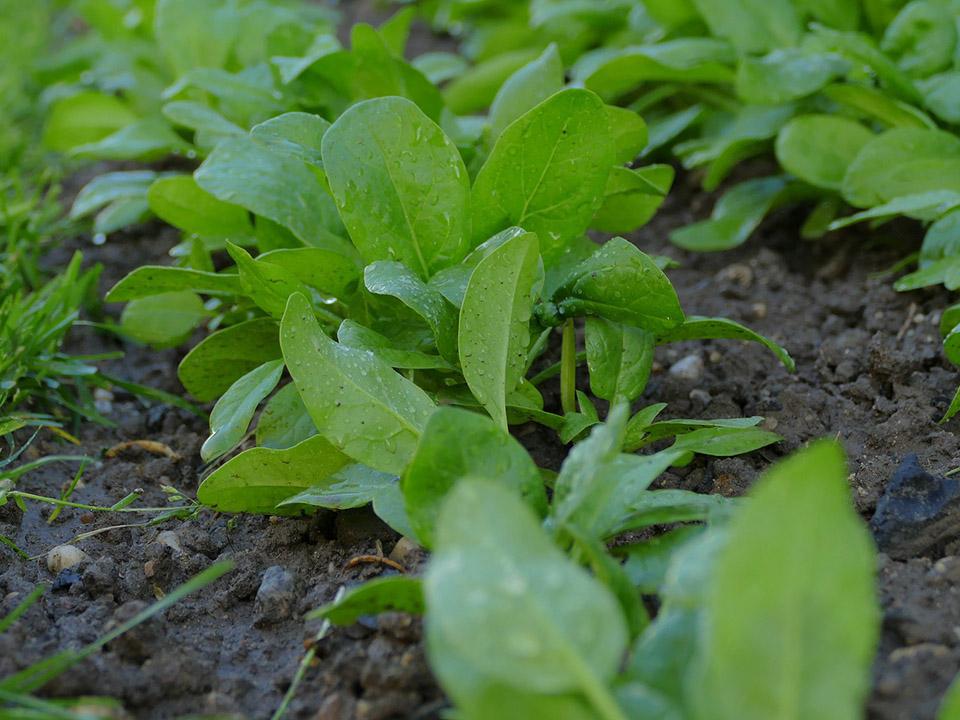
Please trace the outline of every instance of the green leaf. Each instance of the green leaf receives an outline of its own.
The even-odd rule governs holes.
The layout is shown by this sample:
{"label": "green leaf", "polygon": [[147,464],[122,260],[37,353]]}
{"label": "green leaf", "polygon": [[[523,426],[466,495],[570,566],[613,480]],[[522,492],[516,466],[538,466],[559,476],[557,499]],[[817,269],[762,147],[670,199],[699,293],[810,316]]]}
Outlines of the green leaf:
{"label": "green leaf", "polygon": [[318,115],[302,112],[288,112],[272,118],[254,126],[250,132],[251,137],[263,143],[275,151],[287,154],[320,170],[323,168],[321,147],[323,136],[330,127],[330,123]]}
{"label": "green leaf", "polygon": [[293,383],[289,383],[276,392],[267,402],[259,417],[256,429],[256,446],[274,449],[287,449],[317,434],[316,429]]}
{"label": "green leaf", "polygon": [[611,132],[615,145],[615,164],[630,164],[638,157],[648,144],[649,136],[647,125],[643,118],[637,113],[632,110],[609,105],[605,107]]}
{"label": "green leaf", "polygon": [[157,0],[154,16],[154,36],[161,54],[177,77],[196,67],[222,67],[226,64],[238,27],[236,9],[221,0],[207,0],[200,4],[190,0]]}
{"label": "green leaf", "polygon": [[547,503],[539,470],[524,448],[510,435],[486,417],[470,411],[447,407],[438,409],[429,420],[412,459],[402,479],[402,488],[407,512],[418,541],[428,547],[432,546],[434,529],[442,502],[458,481],[465,477],[487,477],[515,490],[540,515],[545,514]]}
{"label": "green leaf", "polygon": [[851,109],[857,114],[871,120],[876,120],[889,127],[936,128],[935,123],[924,113],[915,107],[872,87],[844,83],[829,85],[821,91],[828,98],[839,104]]}
{"label": "green leaf", "polygon": [[540,56],[515,72],[504,82],[490,106],[489,117],[489,135],[491,144],[495,143],[506,127],[531,109],[563,88],[564,82],[564,70],[562,61],[556,44],[551,43]]}
{"label": "green leaf", "polygon": [[530,323],[538,276],[539,260],[537,235],[520,232],[515,234],[479,262],[470,277],[460,312],[459,329],[459,358],[465,379],[471,391],[497,424],[507,429],[506,396],[517,387],[526,369],[526,352],[530,342]]}
{"label": "green leaf", "polygon": [[154,160],[172,153],[189,152],[190,146],[181,139],[164,119],[152,117],[137,121],[95,142],[72,147],[70,153],[73,157],[101,160]]}
{"label": "green leaf", "polygon": [[749,452],[783,440],[778,434],[754,427],[709,427],[687,433],[678,438],[669,450],[681,452],[690,452],[717,457],[727,457]]}
{"label": "green leaf", "polygon": [[459,362],[457,341],[459,319],[456,308],[439,292],[426,284],[412,271],[402,263],[386,261],[379,261],[367,266],[364,271],[364,281],[367,289],[374,294],[394,297],[419,315],[426,322],[434,336],[437,348],[443,357],[453,364]]}
{"label": "green leaf", "polygon": [[205,462],[209,462],[230,451],[242,441],[255,412],[261,401],[271,393],[279,382],[284,367],[283,360],[278,359],[267,362],[244,375],[232,384],[230,388],[219,398],[210,415],[210,424],[211,434],[200,449],[201,457]]}
{"label": "green leaf", "polygon": [[627,641],[626,625],[616,600],[607,589],[563,556],[541,529],[534,514],[513,493],[489,481],[469,479],[460,483],[444,506],[438,529],[437,548],[425,577],[428,647],[432,658],[451,655],[461,661],[468,676],[473,673],[528,692],[553,694],[581,690],[590,700],[600,719],[620,720],[624,718],[605,684],[615,675]]}
{"label": "green leaf", "polygon": [[960,193],[947,190],[943,191],[930,191],[922,193],[899,196],[890,201],[861,212],[835,220],[828,226],[831,231],[869,220],[885,220],[901,216],[905,216],[927,221],[944,216],[960,205]]}
{"label": "green leaf", "polygon": [[568,89],[555,94],[526,113],[504,130],[474,182],[472,198],[473,242],[481,242],[509,226],[519,226],[538,235],[545,258],[561,253],[569,240],[582,234],[602,204],[608,175],[614,162],[615,151],[604,106],[596,95],[583,89]]}
{"label": "green leaf", "polygon": [[202,301],[195,293],[187,291],[163,293],[133,300],[127,304],[121,315],[121,328],[126,335],[139,342],[159,347],[176,345],[184,341],[199,323],[209,315]]}
{"label": "green leaf", "polygon": [[623,567],[635,588],[641,593],[653,595],[661,592],[673,554],[689,541],[704,532],[703,526],[683,526],[636,544],[616,547],[615,552],[619,555],[625,555],[627,559]]}
{"label": "green leaf", "polygon": [[794,48],[779,48],[762,57],[745,56],[741,59],[737,69],[736,90],[739,97],[747,103],[761,105],[777,105],[793,101],[812,94],[846,73],[850,66],[844,59],[836,55],[825,53],[814,53]]}
{"label": "green leaf", "polygon": [[580,58],[572,71],[573,77],[607,101],[616,100],[645,83],[666,82],[725,84],[733,82],[734,72],[730,66],[736,57],[729,43],[719,39],[691,37],[665,41],[649,45],[605,48],[587,54]]}
{"label": "green leaf", "polygon": [[870,130],[858,122],[841,117],[811,114],[794,118],[783,127],[777,137],[775,148],[777,159],[783,168],[795,176],[815,186],[831,190],[839,190],[849,167],[860,151],[874,136]]}
{"label": "green leaf", "polygon": [[683,323],[677,327],[658,335],[658,344],[691,340],[722,339],[733,339],[756,342],[770,350],[790,372],[795,372],[795,363],[790,355],[783,347],[748,328],[736,322],[726,318],[697,316],[688,316]]}
{"label": "green leaf", "polygon": [[924,104],[929,110],[946,123],[955,124],[960,124],[960,71],[954,70],[920,80],[917,84],[924,96]]}
{"label": "green leaf", "polygon": [[287,449],[251,448],[231,459],[204,479],[197,492],[198,501],[223,512],[243,512],[265,514],[282,514],[296,511],[277,507],[278,503],[317,484],[320,480],[337,472],[352,462],[321,436],[313,436]]}
{"label": "green leaf", "polygon": [[124,200],[144,200],[151,185],[158,176],[154,171],[125,171],[100,174],[84,186],[77,195],[70,210],[70,218],[75,219],[84,217],[111,203]]}
{"label": "green leaf", "polygon": [[147,196],[151,211],[164,221],[185,232],[193,233],[206,238],[227,239],[241,243],[253,238],[253,229],[247,211],[240,207],[221,201],[198,186],[194,178],[187,174],[157,179],[150,187]]}
{"label": "green leaf", "polygon": [[743,244],[758,226],[766,214],[771,210],[786,186],[786,181],[779,177],[750,179],[735,186],[726,192],[716,204],[709,219],[692,224],[670,233],[670,241],[684,249],[700,252],[726,250]]}
{"label": "green leaf", "polygon": [[284,507],[304,506],[325,508],[335,510],[342,510],[362,507],[375,501],[386,489],[397,486],[398,478],[394,475],[377,471],[364,465],[354,463],[346,465],[332,473],[321,483],[314,482],[308,488],[293,496],[286,498],[280,505]]}
{"label": "green leaf", "polygon": [[323,160],[337,207],[355,245],[366,262],[399,259],[425,280],[436,271],[460,261],[469,249],[466,223],[468,219],[469,181],[465,166],[456,148],[439,127],[408,99],[389,97],[358,103],[342,115],[325,134],[323,141]]}
{"label": "green leaf", "polygon": [[600,247],[588,258],[574,267],[553,294],[553,301],[557,306],[561,317],[592,315],[627,324],[653,332],[662,333],[681,324],[685,318],[675,291],[669,280],[652,259],[623,238],[614,238]]}
{"label": "green leaf", "polygon": [[343,626],[355,624],[361,617],[375,615],[386,612],[402,612],[418,615],[424,613],[424,601],[422,583],[419,578],[398,575],[376,578],[348,591],[344,596],[314,610],[307,615],[307,619],[326,619],[335,625]]}
{"label": "green leaf", "polygon": [[281,345],[288,369],[319,433],[348,455],[378,470],[400,475],[411,457],[420,434],[435,406],[432,400],[418,387],[367,351],[348,348],[329,339],[321,330],[310,305],[304,296],[296,294],[290,298],[281,325]]}
{"label": "green leaf", "polygon": [[692,0],[713,35],[729,40],[742,53],[763,53],[779,48],[796,46],[802,34],[802,25],[793,3],[789,0]]}
{"label": "green leaf", "polygon": [[622,399],[631,402],[641,395],[646,386],[651,371],[656,337],[648,331],[599,318],[588,318],[585,327],[585,341],[591,391],[599,398],[612,402]]}
{"label": "green leaf", "polygon": [[898,67],[905,73],[912,76],[924,77],[947,68],[953,64],[958,37],[955,9],[944,3],[920,1],[907,3],[886,28],[881,43],[881,50],[896,61]]}
{"label": "green leaf", "polygon": [[350,246],[339,234],[340,223],[333,200],[314,171],[296,157],[276,150],[249,137],[236,137],[222,140],[193,176],[201,188],[224,202],[238,205],[288,228],[299,240],[308,245],[329,245],[346,249]]}
{"label": "green leaf", "polygon": [[648,491],[640,494],[630,506],[623,508],[620,524],[610,533],[612,537],[627,532],[642,530],[657,525],[666,525],[682,522],[699,522],[729,515],[732,508],[738,506],[737,500],[718,495],[711,495],[683,490],[668,489]]}
{"label": "green leaf", "polygon": [[482,110],[490,105],[499,89],[512,74],[539,56],[539,49],[522,48],[502,53],[486,60],[469,69],[456,78],[444,89],[443,96],[448,108],[457,115],[468,115]]}
{"label": "green leaf", "polygon": [[145,265],[137,268],[118,282],[105,296],[106,302],[122,302],[164,293],[188,290],[196,293],[220,295],[236,295],[242,292],[240,281],[237,275],[228,273],[215,273],[177,267]]}
{"label": "green leaf", "polygon": [[288,297],[296,293],[307,293],[306,287],[291,273],[287,273],[281,266],[260,262],[252,258],[248,252],[240,246],[227,242],[227,251],[236,264],[239,272],[239,279],[244,291],[258,306],[276,319],[280,319],[286,309]]}
{"label": "green leaf", "polygon": [[178,377],[188,392],[201,402],[210,401],[218,397],[243,375],[266,362],[281,357],[277,322],[268,318],[256,318],[229,327],[214,333],[205,338],[186,355],[178,367]]}
{"label": "green leaf", "polygon": [[938,130],[907,128],[895,128],[882,133],[865,145],[850,166],[843,181],[842,190],[844,198],[854,207],[870,207],[882,204],[902,195],[918,194],[930,191],[947,190],[960,193],[960,138],[950,133]]}
{"label": "green leaf", "polygon": [[308,247],[306,248],[281,248],[260,254],[256,259],[256,263],[262,269],[265,264],[275,267],[287,277],[314,288],[326,295],[340,299],[348,298],[357,292],[360,278],[360,261],[353,251],[345,254],[337,247]]}
{"label": "green leaf", "polygon": [[960,682],[955,678],[945,694],[938,710],[937,720],[960,720]]}
{"label": "green leaf", "polygon": [[396,369],[433,369],[455,371],[455,367],[439,356],[398,346],[386,336],[351,320],[347,319],[340,324],[337,333],[338,342],[349,347],[371,351],[383,362]]}
{"label": "green leaf", "polygon": [[67,152],[76,147],[102,140],[117,131],[133,123],[138,119],[135,113],[122,101],[115,96],[93,92],[82,92],[57,100],[50,108],[43,134],[43,144],[48,149],[57,152]]}
{"label": "green leaf", "polygon": [[845,461],[839,444],[823,440],[776,466],[764,476],[729,527],[729,541],[717,560],[707,591],[698,674],[687,685],[700,715],[715,720],[764,718],[860,718],[869,687],[880,618],[874,587],[875,548],[851,502]]}
{"label": "green leaf", "polygon": [[212,149],[220,140],[230,137],[246,135],[246,130],[226,119],[222,115],[203,103],[191,101],[175,101],[163,105],[162,114],[175,125],[187,128],[194,132],[194,144],[205,150]]}
{"label": "green leaf", "polygon": [[603,204],[591,221],[590,227],[610,234],[631,232],[644,225],[650,220],[665,200],[673,182],[675,171],[671,165],[651,165],[635,169],[616,167],[610,173],[605,191]]}

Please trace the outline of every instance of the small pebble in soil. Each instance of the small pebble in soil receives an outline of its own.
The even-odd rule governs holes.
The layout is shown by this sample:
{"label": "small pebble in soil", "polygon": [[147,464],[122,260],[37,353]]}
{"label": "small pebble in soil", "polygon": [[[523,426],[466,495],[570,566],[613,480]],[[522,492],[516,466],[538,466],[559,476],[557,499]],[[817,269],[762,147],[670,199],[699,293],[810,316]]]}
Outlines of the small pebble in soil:
{"label": "small pebble in soil", "polygon": [[295,576],[285,568],[278,565],[270,566],[265,572],[255,598],[255,624],[264,625],[276,623],[286,619],[291,616],[295,600]]}
{"label": "small pebble in soil", "polygon": [[709,405],[712,400],[712,396],[706,391],[702,389],[697,388],[690,391],[689,395],[689,399],[698,403],[705,407],[705,406]]}
{"label": "small pebble in soil", "polygon": [[920,465],[916,454],[910,453],[903,460],[880,499],[870,524],[880,549],[895,559],[923,556],[940,543],[960,534],[960,481],[954,478],[939,477],[926,472]]}
{"label": "small pebble in soil", "polygon": [[155,542],[170,548],[175,552],[178,553],[182,552],[182,549],[179,538],[175,532],[171,531],[162,531],[157,536]]}
{"label": "small pebble in soil", "polygon": [[48,569],[51,573],[59,574],[62,570],[76,566],[88,559],[87,554],[77,547],[73,545],[60,545],[53,548],[48,552],[46,560]]}
{"label": "small pebble in soil", "polygon": [[61,571],[56,577],[51,587],[52,592],[60,592],[69,590],[73,585],[82,582],[82,576],[77,570],[70,568]]}
{"label": "small pebble in soil", "polygon": [[674,363],[669,369],[670,375],[689,382],[696,382],[702,377],[704,370],[704,364],[702,359],[698,354],[693,354],[685,357]]}

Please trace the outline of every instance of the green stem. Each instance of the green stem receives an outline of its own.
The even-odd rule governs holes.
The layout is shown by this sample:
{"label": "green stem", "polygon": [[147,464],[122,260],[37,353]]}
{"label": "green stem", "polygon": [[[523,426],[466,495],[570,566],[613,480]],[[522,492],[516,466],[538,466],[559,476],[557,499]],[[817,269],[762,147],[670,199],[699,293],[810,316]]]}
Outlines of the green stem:
{"label": "green stem", "polygon": [[138,513],[157,513],[185,509],[189,509],[189,506],[147,507],[142,508],[122,507],[109,507],[77,503],[20,491],[11,491],[7,497],[37,501],[53,505],[92,511]]}
{"label": "green stem", "polygon": [[[555,377],[560,374],[562,363],[558,361],[545,368],[528,380],[531,384],[538,386],[547,380]],[[584,362],[586,358],[586,351],[580,351],[576,353],[576,362],[578,366]]]}
{"label": "green stem", "polygon": [[564,414],[576,412],[576,372],[577,368],[576,347],[576,340],[574,320],[571,318],[566,320],[563,326],[560,375],[561,405]]}

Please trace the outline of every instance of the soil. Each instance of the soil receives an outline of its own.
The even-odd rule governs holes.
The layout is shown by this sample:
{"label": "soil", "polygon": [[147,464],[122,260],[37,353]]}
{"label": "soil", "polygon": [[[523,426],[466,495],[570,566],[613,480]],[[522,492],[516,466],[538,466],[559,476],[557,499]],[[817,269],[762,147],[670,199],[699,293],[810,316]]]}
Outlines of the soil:
{"label": "soil", "polygon": [[[782,212],[769,219],[744,247],[720,254],[692,255],[668,245],[668,231],[708,215],[713,198],[698,191],[696,175],[682,175],[659,215],[633,238],[645,251],[670,255],[683,265],[669,272],[688,314],[727,315],[785,344],[798,364],[792,375],[760,346],[728,341],[688,342],[659,349],[655,371],[642,403],[669,402],[665,417],[765,417],[764,426],[783,435],[783,442],[746,457],[702,459],[662,477],[661,485],[729,495],[742,494],[771,462],[817,437],[837,436],[849,452],[851,497],[868,521],[906,457],[913,452],[934,483],[953,484],[939,476],[960,464],[957,422],[937,424],[957,385],[958,375],[942,358],[937,323],[949,297],[940,290],[898,294],[880,273],[917,245],[916,227],[895,225],[869,233],[859,229],[815,243],[799,239],[800,212]],[[131,716],[155,719],[194,714],[265,718],[277,707],[318,624],[301,620],[305,612],[331,599],[339,588],[393,570],[381,564],[348,565],[352,557],[395,551],[398,537],[365,509],[298,520],[200,514],[196,519],[159,526],[110,529],[79,543],[90,559],[74,570],[52,575],[42,558],[23,562],[0,545],[0,617],[39,582],[56,585],[0,639],[0,678],[58,650],[88,642],[221,558],[233,558],[237,570],[107,647],[43,689],[50,696],[109,695],[119,699]],[[895,545],[878,554],[879,593],[884,617],[868,714],[873,720],[932,720],[942,694],[960,665],[960,541],[960,523],[938,518],[937,531],[906,554]],[[286,717],[329,720],[439,717],[446,703],[426,664],[418,619],[390,613],[329,634],[318,645],[318,660],[307,674]],[[89,425],[77,429],[82,448],[69,448],[51,436],[34,445],[32,456],[77,451],[100,457],[103,450],[125,440],[148,439],[165,443],[178,457],[157,456],[135,448],[89,467],[73,500],[110,505],[139,487],[146,505],[164,504],[163,484],[194,494],[203,468],[198,452],[205,435],[204,422],[183,410],[152,405],[120,391],[101,399],[102,411],[118,425],[112,429]],[[0,532],[36,556],[81,533],[130,519],[67,510],[50,526],[46,507],[31,503],[24,514],[10,504],[0,509]],[[88,260],[104,263],[103,290],[137,264],[162,261],[176,236],[153,224],[83,249]],[[160,352],[124,345],[127,356],[108,369],[119,376],[179,393],[175,368],[185,348]],[[26,491],[56,495],[70,481],[75,468],[59,463],[25,476],[18,485]],[[537,429],[519,428],[518,435],[542,465],[558,468],[566,448]],[[118,340],[78,327],[68,341],[77,353],[121,348]],[[668,371],[673,364],[692,355],[703,361],[703,373],[684,378]],[[417,549],[397,556],[414,573],[425,558]]]}

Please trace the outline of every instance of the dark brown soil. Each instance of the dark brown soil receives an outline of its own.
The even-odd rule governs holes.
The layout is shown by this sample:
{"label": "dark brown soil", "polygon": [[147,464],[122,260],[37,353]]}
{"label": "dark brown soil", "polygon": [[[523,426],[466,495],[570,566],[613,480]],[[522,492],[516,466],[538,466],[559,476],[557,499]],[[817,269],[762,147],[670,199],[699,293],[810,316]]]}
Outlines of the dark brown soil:
{"label": "dark brown soil", "polygon": [[[747,457],[699,460],[664,477],[663,485],[740,495],[769,463],[816,437],[837,436],[849,451],[851,492],[858,508],[867,520],[904,457],[913,451],[929,472],[939,476],[960,464],[957,424],[937,425],[960,377],[942,358],[936,323],[949,298],[941,291],[895,294],[889,277],[874,277],[916,244],[916,229],[900,226],[812,243],[799,239],[800,214],[787,212],[770,219],[746,246],[723,254],[693,256],[666,242],[667,231],[708,214],[711,198],[698,192],[693,176],[683,176],[662,211],[635,239],[644,250],[670,255],[684,264],[670,273],[687,312],[735,318],[784,343],[797,362],[797,374],[787,373],[762,347],[726,341],[691,342],[660,349],[657,367],[643,402],[669,402],[665,415],[679,417],[765,416],[765,426],[785,436],[783,442]],[[65,647],[78,647],[219,559],[232,557],[238,569],[114,644],[46,687],[46,695],[114,695],[135,717],[166,718],[188,713],[267,718],[278,705],[317,626],[301,619],[305,611],[331,599],[339,588],[389,570],[379,565],[344,566],[356,555],[393,551],[397,537],[366,510],[294,520],[204,515],[159,527],[112,529],[79,544],[91,558],[74,577],[67,576],[0,639],[0,677]],[[932,720],[942,693],[960,665],[960,543],[943,536],[919,557],[900,560],[878,554],[879,591],[885,617],[868,716],[877,720]],[[445,703],[426,666],[417,619],[390,615],[330,634],[318,644],[318,663],[310,670],[286,717],[328,720],[438,717]],[[74,500],[110,504],[140,487],[148,505],[163,504],[162,483],[194,493],[202,468],[198,449],[205,435],[203,422],[181,410],[147,405],[119,391],[102,407],[119,428],[82,427],[82,451],[94,455],[124,439],[151,439],[165,443],[181,457],[175,460],[132,450],[89,468]],[[78,533],[128,520],[67,510],[50,526],[46,509],[32,503],[24,515],[11,504],[0,509],[0,531],[37,556]],[[105,263],[104,288],[138,263],[160,260],[175,238],[152,224],[135,236],[115,236],[104,247],[84,249],[89,258]],[[175,370],[181,352],[127,347],[127,357],[110,370],[130,379],[179,393]],[[0,545],[0,617],[11,609],[36,583],[56,580],[42,560],[21,561]],[[292,576],[293,603],[288,614],[256,595],[270,567],[281,566]],[[21,489],[55,495],[70,480],[74,468],[56,465],[23,478]],[[520,429],[519,434],[542,464],[557,467],[565,450],[540,432]],[[70,341],[74,350],[114,349],[117,340],[78,329]],[[705,370],[698,379],[679,379],[667,369],[690,354],[702,358]],[[36,445],[34,455],[77,450],[51,438]],[[163,530],[174,531],[179,549],[156,541]],[[424,558],[416,551],[400,560],[415,572]]]}

